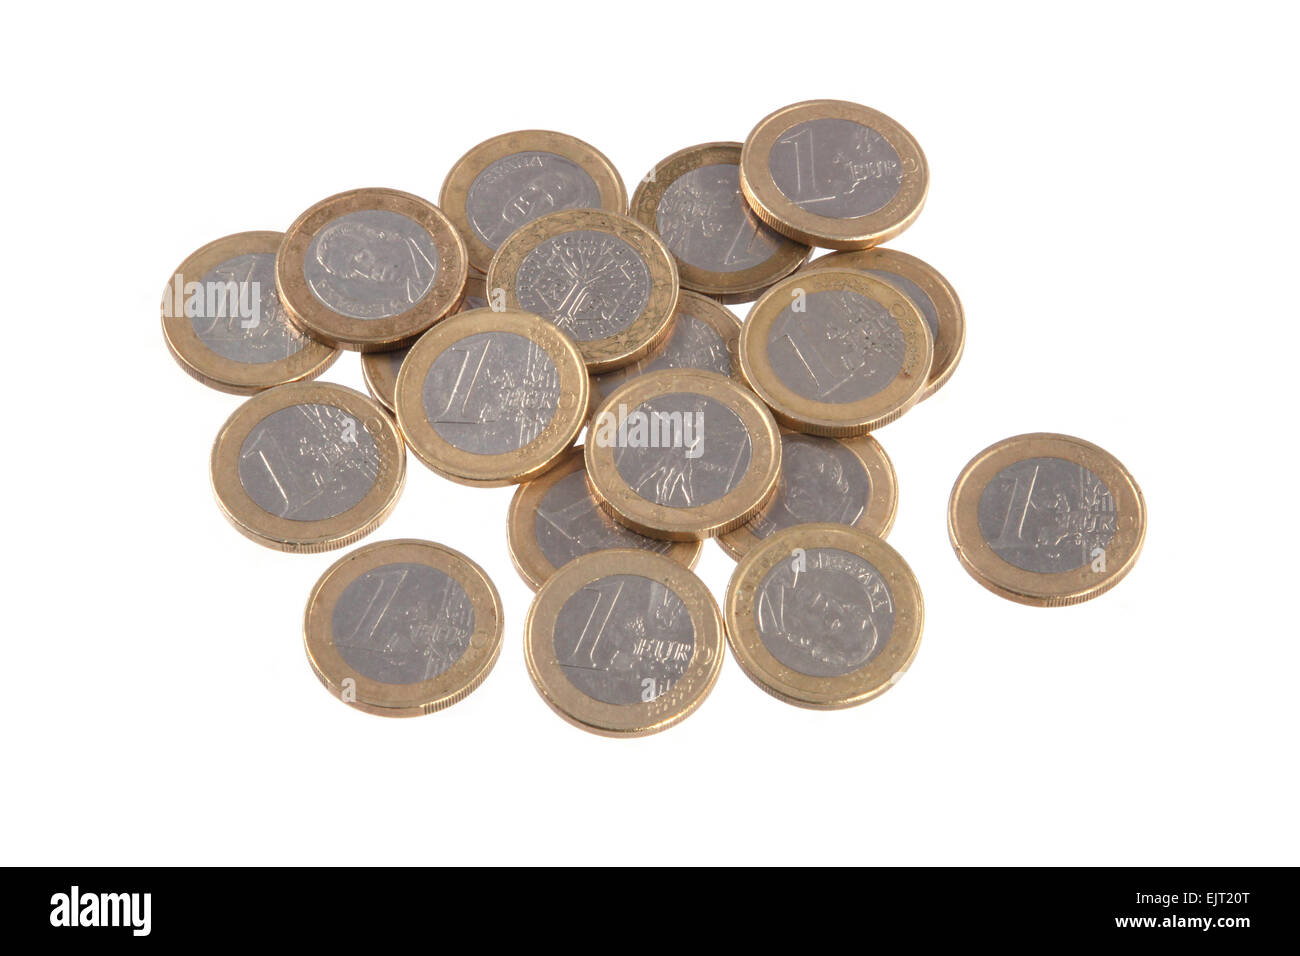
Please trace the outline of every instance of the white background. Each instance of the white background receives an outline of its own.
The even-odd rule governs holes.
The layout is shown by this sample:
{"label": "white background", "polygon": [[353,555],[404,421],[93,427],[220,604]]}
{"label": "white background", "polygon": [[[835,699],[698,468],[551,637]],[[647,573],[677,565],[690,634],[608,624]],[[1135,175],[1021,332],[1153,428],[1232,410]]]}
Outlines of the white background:
{"label": "white background", "polygon": [[[6,577],[0,705],[0,857],[13,863],[692,863],[1297,863],[1295,546],[1296,170],[1294,22],[1264,6],[957,6],[566,3],[219,5],[184,14],[177,5],[20,14],[6,25],[5,433]],[[158,325],[158,293],[180,259],[210,239],[241,230],[282,229],[315,200],[352,186],[393,186],[435,199],[450,164],[479,140],[519,127],[567,130],[604,150],[632,186],[657,160],[691,143],[742,138],[771,109],[814,96],[862,101],[901,121],[926,149],[933,177],[918,223],[892,244],[935,264],[960,291],[969,321],[965,358],[944,390],[877,434],[898,468],[902,500],[891,542],[913,566],[926,596],[926,629],[917,659],[900,686],[862,708],[825,714],[792,708],[760,692],[728,658],[713,696],[685,723],[657,737],[618,741],[586,735],[550,713],[522,664],[521,626],[531,595],[508,561],[503,520],[512,489],[472,490],[439,479],[410,457],[408,486],[392,517],[368,539],[425,536],[467,552],[491,574],[507,607],[504,652],[484,686],[446,712],[405,721],[369,717],[334,701],[308,669],[299,629],[308,589],[338,554],[282,555],[244,540],[218,514],[207,479],[211,438],[240,401],[192,382],[166,353]],[[1150,519],[1145,551],[1130,577],[1103,598],[1067,610],[1022,608],[985,592],[958,566],[944,531],[948,490],[965,461],[994,440],[1035,429],[1072,433],[1104,446],[1128,466],[1145,491]],[[734,565],[710,542],[697,570],[719,596]],[[325,379],[362,388],[356,354],[346,354]]]}

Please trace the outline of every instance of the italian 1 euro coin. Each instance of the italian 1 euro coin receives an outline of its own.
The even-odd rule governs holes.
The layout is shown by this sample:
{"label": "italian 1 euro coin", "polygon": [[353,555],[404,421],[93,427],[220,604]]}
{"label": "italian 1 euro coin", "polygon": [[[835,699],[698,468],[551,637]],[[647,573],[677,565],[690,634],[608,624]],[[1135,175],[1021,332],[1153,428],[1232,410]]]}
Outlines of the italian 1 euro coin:
{"label": "italian 1 euro coin", "polygon": [[502,642],[503,616],[499,594],[483,570],[463,554],[433,542],[411,539],[377,542],[348,553],[328,569],[313,588],[305,611],[304,638],[310,666],[327,689],[341,701],[373,715],[401,717],[432,713],[458,702],[481,684],[497,660]]}
{"label": "italian 1 euro coin", "polygon": [[982,586],[1012,601],[1035,606],[1064,606],[1092,599],[1113,587],[1134,567],[1147,530],[1145,501],[1137,483],[1123,465],[1105,450],[1083,440],[1059,434],[1035,433],[1004,439],[981,452],[963,470],[953,488],[948,511],[949,536],[961,564]]}
{"label": "italian 1 euro coin", "polygon": [[480,309],[455,315],[431,330],[416,343],[401,366],[396,385],[396,417],[402,432],[415,455],[434,471],[451,480],[470,485],[491,486],[523,482],[549,469],[573,444],[586,421],[590,405],[590,380],[575,344],[554,325],[533,314],[516,310]]}
{"label": "italian 1 euro coin", "polygon": [[643,550],[608,550],[584,555],[561,567],[539,590],[525,619],[525,659],[530,676],[544,701],[564,719],[589,732],[615,737],[640,736],[662,731],[684,719],[702,703],[716,682],[721,667],[723,628],[717,605],[706,586],[692,572],[666,556]]}
{"label": "italian 1 euro coin", "polygon": [[788,703],[815,709],[833,709],[857,705],[877,697],[896,683],[916,655],[923,627],[923,601],[917,580],[903,558],[883,540],[865,531],[839,524],[796,524],[765,539],[740,561],[728,584],[724,609],[728,641],[744,672],[762,689]]}
{"label": "italian 1 euro coin", "polygon": [[375,529],[391,513],[403,486],[405,475],[405,448],[390,416],[369,397],[339,385],[320,383],[294,383],[261,392],[243,403],[224,424],[216,437],[211,458],[211,479],[220,510],[240,532],[263,545],[291,552],[319,552],[345,546]]}

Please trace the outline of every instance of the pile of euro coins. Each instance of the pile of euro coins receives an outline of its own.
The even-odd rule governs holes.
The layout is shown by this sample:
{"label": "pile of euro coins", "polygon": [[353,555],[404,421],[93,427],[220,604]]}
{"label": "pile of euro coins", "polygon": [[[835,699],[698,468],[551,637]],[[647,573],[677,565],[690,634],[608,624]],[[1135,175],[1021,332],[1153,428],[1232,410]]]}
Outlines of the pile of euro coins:
{"label": "pile of euro coins", "polygon": [[[260,544],[294,553],[343,548],[373,531],[392,510],[404,486],[407,450],[438,475],[465,485],[518,487],[504,519],[511,559],[536,596],[526,615],[522,653],[542,699],[569,722],[595,733],[624,737],[661,731],[688,716],[711,692],[727,645],[746,674],[762,689],[788,703],[826,710],[864,703],[892,687],[917,653],[924,617],[921,590],[908,564],[886,541],[898,499],[895,470],[875,434],[949,381],[964,350],[964,312],[954,288],[928,263],[886,245],[920,215],[930,174],[919,144],[894,119],[854,103],[821,99],[787,106],[760,120],[744,142],[712,142],[673,152],[640,181],[629,201],[621,175],[599,150],[567,134],[534,130],[503,134],[469,149],[446,175],[437,204],[396,189],[354,189],[317,202],[282,232],[244,232],[213,241],[181,262],[163,295],[163,330],[170,352],[190,374],[212,387],[248,397],[217,432],[210,469],[219,508],[238,530]],[[303,634],[311,667],[330,692],[355,708],[390,717],[429,713],[459,701],[488,676],[503,646],[503,608],[495,586],[474,560],[444,544],[404,538],[349,551],[325,572],[308,597]],[[1009,438],[978,454],[958,478],[949,505],[949,537],[962,565],[987,589],[1039,607],[1076,603],[1109,589],[1134,565],[1144,535],[1144,500],[1130,474],[1104,450],[1076,438],[1044,433]],[[720,604],[692,570],[708,537],[739,562]],[[345,350],[359,351],[369,395],[317,380]],[[749,303],[743,322],[727,304]]]}

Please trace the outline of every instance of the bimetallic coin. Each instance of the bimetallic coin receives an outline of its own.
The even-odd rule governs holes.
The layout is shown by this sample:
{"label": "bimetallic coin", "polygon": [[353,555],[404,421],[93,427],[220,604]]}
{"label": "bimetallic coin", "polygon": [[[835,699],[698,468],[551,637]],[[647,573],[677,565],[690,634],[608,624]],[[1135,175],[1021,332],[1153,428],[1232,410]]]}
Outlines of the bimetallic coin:
{"label": "bimetallic coin", "polygon": [[919,145],[903,127],[882,113],[853,103],[831,100],[814,100],[783,107],[760,121],[744,143],[740,160],[741,189],[756,214],[773,229],[800,242],[837,249],[858,249],[873,246],[898,235],[916,219],[922,209],[928,188],[928,167]]}
{"label": "bimetallic coin", "polygon": [[894,421],[919,400],[928,380],[933,354],[931,335],[918,308],[902,292],[880,279],[856,270],[824,269],[797,273],[771,288],[751,309],[740,334],[739,354],[743,377],[783,425],[799,431],[835,437],[860,435]]}
{"label": "bimetallic coin", "polygon": [[341,353],[304,335],[287,320],[275,288],[275,255],[283,235],[276,232],[244,232],[220,238],[195,251],[178,266],[163,294],[161,311],[163,333],[168,349],[185,371],[204,384],[228,393],[247,395],[278,385],[315,378],[331,366]]}
{"label": "bimetallic coin", "polygon": [[688,569],[694,567],[702,549],[701,541],[671,542],[647,537],[617,523],[605,513],[592,495],[587,481],[582,447],[575,447],[558,464],[538,477],[518,487],[511,502],[508,515],[508,546],[513,563],[527,584],[536,591],[559,567],[585,554],[610,549],[639,549],[666,555]]}
{"label": "bimetallic coin", "polygon": [[711,691],[721,667],[723,626],[717,606],[705,585],[692,572],[666,556],[643,550],[611,550],[582,555],[560,568],[540,588],[525,620],[525,657],[530,676],[545,702],[563,718],[583,729],[607,736],[641,736],[667,729],[693,712]]}
{"label": "bimetallic coin", "polygon": [[1133,568],[1143,543],[1146,527],[1145,501],[1137,484],[1120,462],[1099,447],[1080,439],[1052,433],[1035,433],[1008,438],[985,449],[966,466],[954,485],[948,509],[949,536],[961,564],[980,584],[1004,598],[1035,606],[1061,606],[1079,603],[1102,594],[1120,581]]}
{"label": "bimetallic coin", "polygon": [[674,368],[707,370],[739,379],[737,348],[741,324],[732,312],[708,297],[683,290],[679,295],[676,315],[669,337],[645,357],[615,370],[592,377],[598,401],[630,379],[655,371]]}
{"label": "bimetallic coin", "polygon": [[221,511],[241,533],[262,544],[289,552],[320,552],[347,545],[375,529],[393,509],[405,478],[405,449],[391,419],[373,399],[340,385],[298,382],[261,392],[241,405],[219,431],[212,451],[211,478]]}
{"label": "bimetallic coin", "polygon": [[[396,382],[402,363],[410,350],[410,346],[395,351],[362,353],[361,360],[364,381],[370,393],[390,411],[394,409]],[[465,295],[456,312],[461,312],[488,307],[483,277],[471,275],[467,278]]]}
{"label": "bimetallic coin", "polygon": [[291,321],[317,340],[339,347],[363,351],[383,351],[404,347],[457,307],[464,292],[468,268],[464,243],[446,215],[426,200],[397,190],[373,188],[347,191],[321,201],[299,216],[285,234],[276,259],[276,287]]}
{"label": "bimetallic coin", "polygon": [[591,209],[575,209],[548,214],[517,229],[498,249],[488,270],[487,289],[493,300],[502,289],[503,305],[542,315],[575,340],[590,372],[599,373],[626,365],[650,353],[669,334],[678,297],[678,276],[672,255],[657,236],[643,225],[622,215]]}
{"label": "bimetallic coin", "polygon": [[431,713],[456,703],[480,685],[498,659],[503,633],[502,605],[495,587],[480,566],[458,552],[427,540],[401,539],[374,543],[347,554],[329,568],[314,587],[307,604],[303,635],[311,667],[323,684],[343,702],[373,715],[404,717]]}
{"label": "bimetallic coin", "polygon": [[552,325],[534,314],[513,310],[478,309],[451,317],[425,335],[413,346],[399,373],[396,389],[396,413],[399,426],[415,454],[435,472],[465,485],[491,486],[526,481],[551,467],[573,444],[589,412],[590,384],[582,359],[572,341]]}
{"label": "bimetallic coin", "polygon": [[782,435],[781,475],[776,492],[760,512],[746,524],[717,538],[720,545],[733,559],[742,559],[755,545],[781,530],[802,523],[834,523],[855,527],[882,538],[886,537],[893,523],[897,506],[897,479],[892,463],[878,442],[870,436],[836,439],[785,431]]}
{"label": "bimetallic coin", "polygon": [[892,547],[870,533],[840,524],[816,523],[789,527],[760,542],[740,561],[728,585],[724,610],[729,643],[744,672],[762,689],[788,703],[815,709],[844,708],[869,701],[894,685],[915,656],[923,628],[923,604],[920,588],[910,568]]}
{"label": "bimetallic coin", "polygon": [[799,266],[810,253],[809,247],[774,231],[755,216],[741,193],[739,170],[741,144],[722,142],[689,147],[666,158],[642,181],[633,195],[630,215],[658,233],[676,258],[681,287],[733,302],[748,301]]}
{"label": "bimetallic coin", "polygon": [[562,133],[540,130],[525,130],[500,135],[477,145],[456,162],[442,186],[439,203],[463,235],[472,267],[485,273],[495,251],[515,229],[550,212],[579,208],[598,208],[622,215],[627,209],[627,193],[617,170],[605,156],[589,144]]}
{"label": "bimetallic coin", "polygon": [[878,247],[873,249],[826,254],[807,264],[801,271],[809,271],[822,268],[847,268],[865,271],[884,280],[904,294],[916,305],[930,330],[934,345],[934,355],[930,374],[922,399],[927,398],[949,380],[960,360],[964,348],[965,328],[964,310],[955,291],[945,278],[932,267],[920,259],[887,247]]}
{"label": "bimetallic coin", "polygon": [[695,370],[661,370],[630,380],[608,396],[595,414],[584,450],[588,479],[598,501],[616,520],[646,535],[667,540],[692,540],[721,534],[749,520],[772,497],[780,470],[781,448],[777,426],[759,399],[739,384],[714,372]]}

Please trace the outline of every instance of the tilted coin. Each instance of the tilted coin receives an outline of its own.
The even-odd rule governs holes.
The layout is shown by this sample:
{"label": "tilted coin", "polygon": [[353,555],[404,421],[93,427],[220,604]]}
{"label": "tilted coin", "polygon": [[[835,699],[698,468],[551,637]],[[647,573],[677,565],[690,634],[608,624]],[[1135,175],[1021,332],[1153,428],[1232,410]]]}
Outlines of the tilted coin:
{"label": "tilted coin", "polygon": [[702,550],[701,541],[671,542],[647,537],[617,523],[603,511],[589,489],[581,447],[575,447],[558,464],[538,477],[519,486],[510,504],[507,522],[509,551],[514,565],[527,584],[536,591],[559,567],[585,554],[608,549],[640,549],[666,555],[688,569],[693,568]]}
{"label": "tilted coin", "polygon": [[615,370],[592,376],[598,401],[628,380],[653,371],[677,368],[695,368],[739,378],[737,349],[741,323],[731,311],[706,296],[684,290],[679,293],[676,315],[670,335],[647,356]]}
{"label": "tilted coin", "polygon": [[771,229],[755,216],[741,193],[739,171],[741,143],[721,142],[688,147],[664,159],[639,185],[632,198],[630,215],[659,234],[675,257],[682,287],[732,302],[748,302],[773,283],[789,274],[807,258],[810,248]]}
{"label": "tilted coin", "polygon": [[775,495],[748,523],[718,537],[719,545],[733,558],[739,560],[761,541],[785,528],[804,523],[831,522],[855,527],[883,538],[888,534],[895,517],[898,495],[894,466],[878,442],[871,435],[841,440],[786,431],[782,436],[781,474]]}
{"label": "tilted coin", "polygon": [[625,216],[594,209],[574,209],[547,214],[522,226],[500,245],[487,273],[487,290],[492,298],[502,289],[504,306],[526,310],[545,317],[575,340],[591,373],[600,373],[625,365],[650,353],[670,332],[678,295],[678,276],[673,257],[653,231]]}
{"label": "tilted coin", "polygon": [[392,189],[372,188],[347,191],[322,200],[300,215],[287,231],[276,258],[276,288],[292,322],[321,342],[352,350],[382,351],[404,347],[459,305],[468,275],[464,242],[444,212],[424,199]]}
{"label": "tilted coin", "polygon": [[662,370],[632,379],[609,395],[595,414],[584,450],[588,479],[598,500],[616,520],[648,536],[670,540],[691,540],[717,535],[737,527],[756,514],[774,492],[780,470],[781,448],[777,426],[762,401],[741,385],[714,372],[695,370]]}
{"label": "tilted coin", "polygon": [[804,266],[802,271],[824,268],[850,268],[865,271],[883,279],[903,293],[918,307],[931,333],[934,345],[934,355],[930,375],[922,399],[929,397],[951,377],[962,355],[965,339],[965,320],[962,305],[954,289],[940,273],[927,263],[911,255],[886,247],[878,247],[873,249],[831,253],[820,257]]}
{"label": "tilted coin", "polygon": [[1141,550],[1146,530],[1145,502],[1139,487],[1124,466],[1106,451],[1081,439],[1050,433],[1035,433],[1008,438],[985,449],[964,468],[954,486],[947,511],[950,540],[963,567],[984,587],[1012,601],[1037,606],[1069,606],[1096,597],[1117,584],[1133,567]]}
{"label": "tilted coin", "polygon": [[496,249],[515,229],[547,213],[574,208],[597,208],[620,214],[627,210],[627,193],[614,164],[590,144],[566,134],[542,130],[524,130],[499,135],[475,146],[454,164],[442,187],[439,202],[465,238],[470,264],[485,273]]}
{"label": "tilted coin", "polygon": [[[361,360],[364,381],[372,396],[390,410],[394,409],[396,382],[403,361],[410,351],[409,347],[391,351],[362,353]],[[483,277],[471,275],[467,278],[465,295],[456,312],[461,312],[488,307]]]}
{"label": "tilted coin", "polygon": [[877,277],[855,270],[825,269],[798,273],[777,284],[754,304],[742,328],[739,353],[743,378],[772,410],[779,422],[798,431],[835,437],[860,435],[894,421],[919,400],[928,380],[934,352],[930,334],[918,308],[902,292]]}
{"label": "tilted coin", "polygon": [[217,435],[211,458],[211,481],[222,512],[241,533],[262,544],[288,552],[320,552],[347,545],[375,529],[391,512],[404,485],[405,449],[393,421],[375,401],[351,389],[326,383],[294,383],[264,391],[247,400],[230,416]]}
{"label": "tilted coin", "polygon": [[877,536],[842,524],[799,524],[776,533],[751,549],[738,565],[728,585],[724,609],[728,640],[742,669],[761,689],[790,704],[817,709],[833,709],[861,704],[883,693],[896,683],[915,656],[923,628],[923,601],[915,575],[897,552]]}
{"label": "tilted coin", "polygon": [[815,100],[785,106],[761,120],[745,140],[740,161],[741,190],[757,215],[775,230],[801,242],[837,249],[863,249],[885,241],[905,230],[921,212],[929,185],[926,158],[914,138],[893,119],[865,106],[836,100]]}
{"label": "tilted coin", "polygon": [[438,474],[466,485],[491,486],[525,481],[550,468],[573,444],[589,412],[590,380],[575,344],[552,324],[535,315],[517,310],[478,309],[451,317],[426,334],[411,349],[399,373],[396,389],[396,416],[402,432],[416,456]]}
{"label": "tilted coin", "polygon": [[584,555],[563,566],[541,586],[525,619],[525,659],[531,678],[546,703],[563,718],[587,731],[608,736],[639,736],[661,731],[683,720],[703,702],[715,683],[721,667],[723,631],[719,610],[707,587],[690,571],[666,556],[642,550],[609,550]]}
{"label": "tilted coin", "polygon": [[283,235],[277,232],[258,231],[233,234],[211,242],[190,255],[178,266],[164,292],[161,308],[163,333],[168,349],[187,373],[205,384],[228,393],[247,395],[281,384],[315,378],[331,366],[341,353],[304,335],[287,320],[275,288],[275,255]]}
{"label": "tilted coin", "polygon": [[459,552],[432,542],[412,538],[377,542],[346,554],[323,574],[311,592],[305,612],[304,639],[311,668],[330,692],[349,705],[379,716],[404,717],[431,713],[456,703],[481,685],[498,658],[503,634],[502,604],[494,585],[479,566]]}

